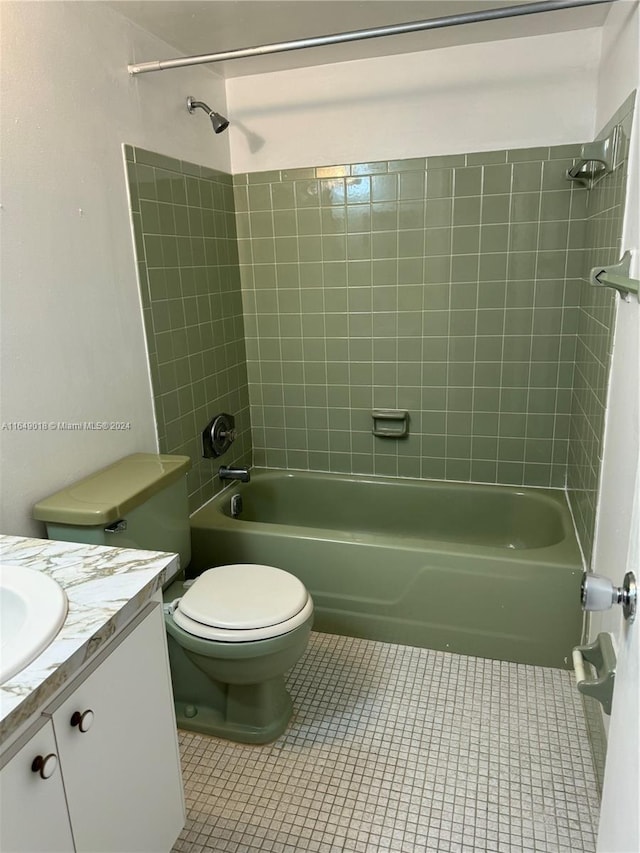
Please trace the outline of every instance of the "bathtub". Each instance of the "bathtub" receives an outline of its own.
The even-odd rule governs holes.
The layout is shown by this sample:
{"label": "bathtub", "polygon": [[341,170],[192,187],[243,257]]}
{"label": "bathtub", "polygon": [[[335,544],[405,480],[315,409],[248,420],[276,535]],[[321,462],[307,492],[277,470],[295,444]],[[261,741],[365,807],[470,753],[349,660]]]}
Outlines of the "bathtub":
{"label": "bathtub", "polygon": [[[535,665],[570,668],[572,648],[581,641],[582,615],[580,604],[581,561],[564,495],[560,491],[345,475],[253,469],[249,484],[234,484],[194,513],[191,519],[193,559],[188,574],[193,577],[208,567],[230,563],[253,562],[278,566],[298,576],[315,600],[315,630]],[[231,498],[240,494],[243,506],[239,517],[231,516]]]}

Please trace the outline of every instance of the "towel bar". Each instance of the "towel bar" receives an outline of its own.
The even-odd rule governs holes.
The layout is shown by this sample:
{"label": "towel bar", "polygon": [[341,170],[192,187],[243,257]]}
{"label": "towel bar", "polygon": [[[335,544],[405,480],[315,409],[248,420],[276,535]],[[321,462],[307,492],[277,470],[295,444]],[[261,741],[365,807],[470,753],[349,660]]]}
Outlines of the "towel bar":
{"label": "towel bar", "polygon": [[[607,715],[611,714],[612,697],[615,678],[616,658],[610,633],[600,632],[593,643],[575,647],[572,656],[577,687],[582,694],[593,698],[602,704],[604,711]],[[590,664],[596,669],[597,679],[588,679],[585,667],[585,662]]]}

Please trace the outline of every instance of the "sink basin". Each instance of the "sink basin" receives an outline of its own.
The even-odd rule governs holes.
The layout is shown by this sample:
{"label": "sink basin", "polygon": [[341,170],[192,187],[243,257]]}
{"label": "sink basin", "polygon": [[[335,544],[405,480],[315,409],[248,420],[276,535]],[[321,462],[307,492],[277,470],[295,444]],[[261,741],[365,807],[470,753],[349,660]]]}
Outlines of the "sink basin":
{"label": "sink basin", "polygon": [[54,639],[65,620],[67,612],[67,596],[57,582],[44,573],[22,566],[0,564],[0,685],[5,682],[32,662]]}

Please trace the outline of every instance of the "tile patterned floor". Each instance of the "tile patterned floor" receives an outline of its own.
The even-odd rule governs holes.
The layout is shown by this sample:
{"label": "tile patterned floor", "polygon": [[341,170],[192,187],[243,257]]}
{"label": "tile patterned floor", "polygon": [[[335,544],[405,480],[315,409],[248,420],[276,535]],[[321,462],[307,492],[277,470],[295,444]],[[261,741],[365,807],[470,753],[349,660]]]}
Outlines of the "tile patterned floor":
{"label": "tile patterned floor", "polygon": [[289,730],[275,743],[264,746],[247,746],[180,731],[188,815],[187,824],[176,844],[173,853],[376,853],[383,851],[414,853],[588,853],[594,850],[599,803],[580,699],[570,673],[314,632],[307,653],[287,678],[296,709]]}

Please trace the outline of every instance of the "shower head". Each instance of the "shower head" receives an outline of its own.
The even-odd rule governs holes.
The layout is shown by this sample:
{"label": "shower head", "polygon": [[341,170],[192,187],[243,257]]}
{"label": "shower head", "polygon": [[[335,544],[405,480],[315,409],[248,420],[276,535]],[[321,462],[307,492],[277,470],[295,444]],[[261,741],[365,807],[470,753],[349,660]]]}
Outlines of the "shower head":
{"label": "shower head", "polygon": [[203,102],[197,101],[191,96],[188,96],[186,101],[188,111],[192,113],[199,108],[204,110],[208,115],[211,121],[215,133],[218,134],[224,131],[229,125],[229,120],[220,114],[211,109],[208,105]]}

